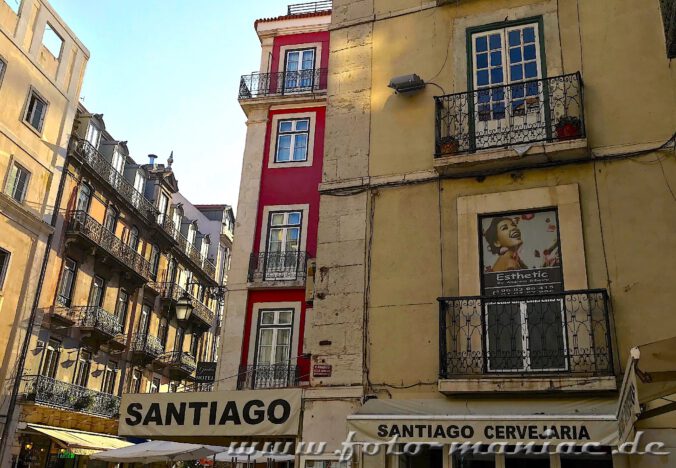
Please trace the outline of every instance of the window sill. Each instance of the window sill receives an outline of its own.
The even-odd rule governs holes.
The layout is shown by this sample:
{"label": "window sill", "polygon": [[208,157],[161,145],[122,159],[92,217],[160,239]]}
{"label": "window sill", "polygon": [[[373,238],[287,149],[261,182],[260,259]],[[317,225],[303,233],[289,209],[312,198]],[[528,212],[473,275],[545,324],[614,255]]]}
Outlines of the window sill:
{"label": "window sill", "polygon": [[531,144],[521,156],[513,146],[508,148],[496,148],[477,151],[473,153],[454,154],[434,158],[434,168],[442,175],[454,174],[481,175],[496,170],[529,168],[554,161],[567,161],[592,157],[588,147],[588,143],[586,138],[572,140],[540,143]]}
{"label": "window sill", "polygon": [[305,289],[305,279],[300,280],[284,280],[264,281],[247,282],[248,289]]}
{"label": "window sill", "polygon": [[555,393],[588,392],[593,391],[608,392],[617,390],[617,382],[615,376],[591,377],[575,377],[563,375],[522,377],[507,375],[503,377],[489,376],[483,376],[472,378],[459,378],[438,380],[438,392],[448,395],[487,393]]}

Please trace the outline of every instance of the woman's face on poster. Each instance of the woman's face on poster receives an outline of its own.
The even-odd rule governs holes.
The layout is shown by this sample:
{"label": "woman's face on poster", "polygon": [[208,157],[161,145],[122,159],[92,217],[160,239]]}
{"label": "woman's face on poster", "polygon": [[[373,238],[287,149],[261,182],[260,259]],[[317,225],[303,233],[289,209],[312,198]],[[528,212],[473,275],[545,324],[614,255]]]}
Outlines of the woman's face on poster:
{"label": "woman's face on poster", "polygon": [[504,219],[497,224],[497,238],[496,247],[503,247],[512,250],[520,246],[523,242],[521,237],[521,233],[516,224],[512,219]]}

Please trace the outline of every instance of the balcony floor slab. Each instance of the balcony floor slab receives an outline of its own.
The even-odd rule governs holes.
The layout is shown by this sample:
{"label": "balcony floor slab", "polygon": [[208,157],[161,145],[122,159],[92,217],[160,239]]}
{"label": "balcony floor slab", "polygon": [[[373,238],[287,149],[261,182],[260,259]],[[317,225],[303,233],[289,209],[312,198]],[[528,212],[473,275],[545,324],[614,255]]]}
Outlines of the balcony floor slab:
{"label": "balcony floor slab", "polygon": [[608,392],[617,391],[617,382],[614,376],[579,377],[561,376],[521,377],[506,377],[455,378],[439,380],[438,385],[439,392],[447,395],[493,393],[554,393],[563,392],[567,393],[592,392]]}

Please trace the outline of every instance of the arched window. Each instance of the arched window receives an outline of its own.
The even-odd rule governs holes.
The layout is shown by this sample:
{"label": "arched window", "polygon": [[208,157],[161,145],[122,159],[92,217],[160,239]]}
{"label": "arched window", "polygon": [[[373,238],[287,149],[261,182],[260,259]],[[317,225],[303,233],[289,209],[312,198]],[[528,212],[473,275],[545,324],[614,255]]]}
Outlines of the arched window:
{"label": "arched window", "polygon": [[76,210],[86,213],[88,212],[90,206],[92,195],[92,190],[90,186],[86,184],[82,184],[78,196],[77,201]]}
{"label": "arched window", "polygon": [[159,324],[158,333],[158,338],[160,342],[162,345],[163,349],[166,349],[166,347],[168,336],[168,328],[169,330],[168,323],[166,319],[167,318],[162,317]]}
{"label": "arched window", "polygon": [[139,231],[137,227],[133,225],[129,232],[129,246],[135,251],[139,250],[138,249],[139,239]]}
{"label": "arched window", "polygon": [[118,210],[114,207],[111,204],[106,211],[104,226],[106,229],[115,234],[115,231],[119,214]]}

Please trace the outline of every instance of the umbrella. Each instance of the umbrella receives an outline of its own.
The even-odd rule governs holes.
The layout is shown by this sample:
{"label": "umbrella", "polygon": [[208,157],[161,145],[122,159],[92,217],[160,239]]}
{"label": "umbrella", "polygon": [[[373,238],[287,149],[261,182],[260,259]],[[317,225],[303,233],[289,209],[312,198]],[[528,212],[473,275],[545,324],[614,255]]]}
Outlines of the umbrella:
{"label": "umbrella", "polygon": [[94,459],[110,462],[142,463],[165,462],[189,460],[195,460],[213,455],[228,450],[224,447],[194,444],[189,444],[166,441],[151,441],[118,449],[110,450],[98,453],[91,456]]}

